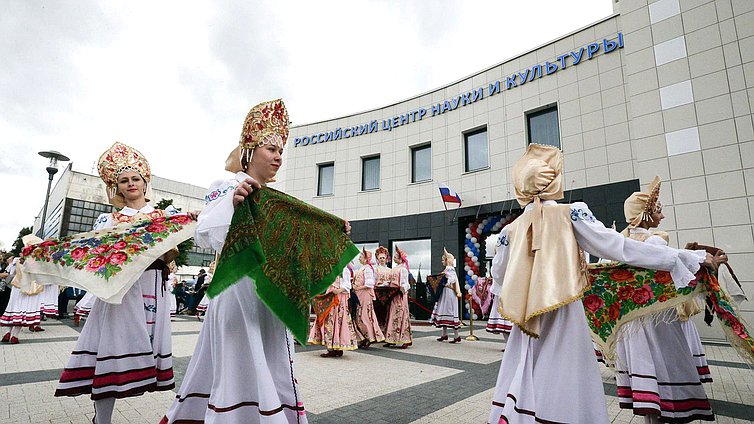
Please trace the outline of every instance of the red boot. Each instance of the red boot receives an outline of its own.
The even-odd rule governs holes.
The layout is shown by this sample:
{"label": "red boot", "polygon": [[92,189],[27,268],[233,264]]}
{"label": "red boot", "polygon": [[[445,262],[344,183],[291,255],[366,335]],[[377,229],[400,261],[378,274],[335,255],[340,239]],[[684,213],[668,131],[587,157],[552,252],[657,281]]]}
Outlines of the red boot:
{"label": "red boot", "polygon": [[13,336],[11,337],[10,338],[10,344],[19,344],[19,341],[17,337]]}
{"label": "red boot", "polygon": [[10,336],[11,338],[10,332],[9,332],[5,334],[0,342],[7,343],[10,341]]}

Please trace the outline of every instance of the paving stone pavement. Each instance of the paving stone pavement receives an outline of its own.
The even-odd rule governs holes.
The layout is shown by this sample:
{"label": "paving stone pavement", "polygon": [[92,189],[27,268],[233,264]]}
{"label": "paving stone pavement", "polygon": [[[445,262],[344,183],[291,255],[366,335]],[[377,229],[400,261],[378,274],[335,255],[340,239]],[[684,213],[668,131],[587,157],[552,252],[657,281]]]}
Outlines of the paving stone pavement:
{"label": "paving stone pavement", "polygon": [[[309,346],[297,346],[297,370],[309,421],[313,424],[337,424],[344,423],[373,424],[486,423],[504,346],[501,338],[484,332],[480,326],[474,329],[480,340],[476,342],[463,341],[460,345],[436,342],[439,331],[431,327],[415,325],[415,344],[407,350],[397,350],[375,345],[368,350],[346,352],[342,358],[321,358],[322,348]],[[20,345],[0,344],[0,423],[91,423],[94,408],[89,397],[53,398],[57,380],[80,331],[70,320],[50,320],[43,324],[46,332],[34,333],[23,330]],[[704,386],[720,423],[752,423],[754,419],[754,372],[745,365],[731,347],[709,344],[704,346],[715,383]],[[117,401],[112,423],[157,423],[172,402],[175,392],[159,392]],[[172,320],[174,364],[177,385],[182,380],[202,324],[193,318],[177,317]],[[614,377],[609,369],[601,367],[609,416],[613,423],[643,423],[643,419],[618,408]]]}

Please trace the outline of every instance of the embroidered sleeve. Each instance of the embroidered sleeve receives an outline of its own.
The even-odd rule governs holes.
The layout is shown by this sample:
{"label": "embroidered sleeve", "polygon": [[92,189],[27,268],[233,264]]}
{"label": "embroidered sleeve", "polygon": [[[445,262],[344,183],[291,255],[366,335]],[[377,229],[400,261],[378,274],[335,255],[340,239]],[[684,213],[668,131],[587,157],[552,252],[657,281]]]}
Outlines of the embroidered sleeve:
{"label": "embroidered sleeve", "polygon": [[112,215],[111,213],[103,213],[98,217],[94,224],[93,229],[94,230],[98,230],[104,228],[110,227],[110,219]]}
{"label": "embroidered sleeve", "polygon": [[499,236],[499,243],[492,262],[491,270],[491,274],[493,278],[493,284],[490,290],[495,295],[500,296],[509,257],[509,227],[504,227]]}
{"label": "embroidered sleeve", "polygon": [[594,224],[597,220],[596,219],[586,205],[582,203],[576,203],[571,206],[571,220],[575,222],[579,220],[586,221]]}
{"label": "embroidered sleeve", "polygon": [[172,205],[168,205],[164,210],[165,217],[166,216],[174,216],[174,215],[182,213]]}
{"label": "embroidered sleeve", "polygon": [[231,185],[220,187],[210,191],[205,197],[205,204],[209,204],[211,202],[215,201],[224,197],[230,193],[234,192],[237,186],[236,184],[231,184]]}
{"label": "embroidered sleeve", "polygon": [[507,233],[503,234],[501,233],[498,238],[497,247],[506,246],[510,245],[509,244],[509,239]]}

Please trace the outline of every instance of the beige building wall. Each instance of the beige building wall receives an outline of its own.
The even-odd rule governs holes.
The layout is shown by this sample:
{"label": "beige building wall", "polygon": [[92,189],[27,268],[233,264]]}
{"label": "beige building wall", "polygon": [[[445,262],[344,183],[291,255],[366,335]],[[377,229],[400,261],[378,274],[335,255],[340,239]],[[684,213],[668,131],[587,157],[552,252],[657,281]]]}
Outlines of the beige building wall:
{"label": "beige building wall", "polygon": [[[614,3],[614,15],[457,82],[386,107],[292,128],[278,187],[290,194],[350,220],[363,220],[444,210],[436,183],[444,182],[462,195],[465,206],[481,205],[514,198],[509,176],[510,168],[527,146],[526,113],[551,104],[557,103],[567,190],[636,179],[645,187],[656,174],[663,180],[662,197],[666,219],[660,227],[670,232],[672,246],[681,246],[692,240],[725,248],[746,292],[754,299],[754,129],[751,112],[754,107],[754,0],[622,0]],[[620,31],[625,41],[624,48],[606,54],[601,51],[590,60],[488,97],[486,86],[516,73],[556,60],[559,56],[604,39],[615,40]],[[485,86],[485,98],[470,105],[388,131],[382,129],[382,121],[443,101]],[[487,125],[490,168],[464,174],[463,131]],[[294,138],[367,124],[376,119],[381,129],[373,134],[295,148]],[[432,182],[411,184],[410,147],[427,142],[432,144]],[[361,157],[381,154],[380,190],[361,192]],[[317,197],[317,164],[335,162],[334,195]],[[703,336],[721,338],[720,328],[702,325],[698,326]],[[748,321],[754,323],[754,303],[746,302],[741,306]]]}

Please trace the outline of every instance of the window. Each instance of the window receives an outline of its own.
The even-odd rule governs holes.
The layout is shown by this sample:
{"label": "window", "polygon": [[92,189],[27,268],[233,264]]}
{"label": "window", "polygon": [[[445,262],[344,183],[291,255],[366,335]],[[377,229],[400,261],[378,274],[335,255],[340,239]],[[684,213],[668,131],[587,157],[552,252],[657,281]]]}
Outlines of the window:
{"label": "window", "polygon": [[362,158],[362,191],[378,189],[380,188],[380,155]]}
{"label": "window", "polygon": [[333,195],[334,169],[334,163],[327,163],[318,165],[318,184],[317,195],[320,196]]}
{"label": "window", "polygon": [[535,143],[549,145],[561,148],[557,110],[557,106],[553,105],[544,109],[526,114],[528,137],[528,143]]}
{"label": "window", "polygon": [[464,133],[465,167],[465,172],[475,171],[489,167],[488,158],[488,149],[487,130],[485,126],[484,128]]}
{"label": "window", "polygon": [[416,146],[411,148],[411,182],[413,183],[431,180],[431,144],[424,144],[426,145]]}

